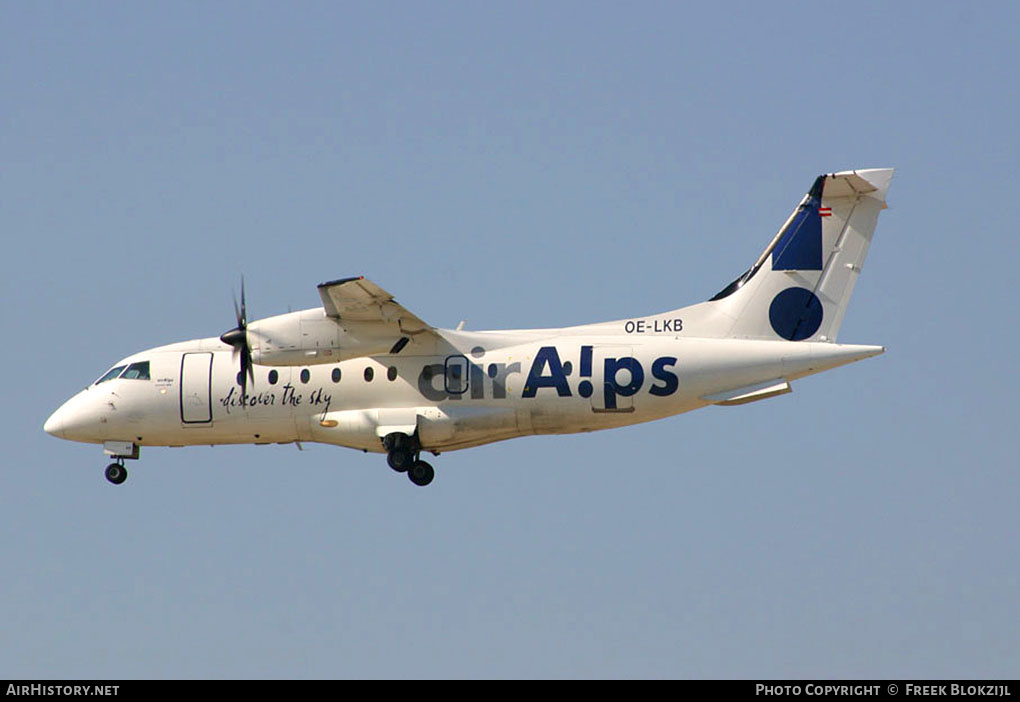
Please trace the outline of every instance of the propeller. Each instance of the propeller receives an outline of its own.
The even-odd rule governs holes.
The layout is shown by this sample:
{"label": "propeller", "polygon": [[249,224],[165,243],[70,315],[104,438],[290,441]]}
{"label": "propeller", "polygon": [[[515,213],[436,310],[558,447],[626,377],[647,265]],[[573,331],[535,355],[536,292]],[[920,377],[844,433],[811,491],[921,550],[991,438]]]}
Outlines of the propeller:
{"label": "propeller", "polygon": [[242,397],[246,396],[247,384],[249,377],[254,388],[254,377],[251,351],[247,335],[247,319],[244,280],[242,275],[241,284],[241,303],[239,307],[235,296],[233,300],[237,324],[235,328],[223,333],[220,337],[221,341],[233,347],[235,356],[240,352],[240,365],[239,380],[242,390]]}

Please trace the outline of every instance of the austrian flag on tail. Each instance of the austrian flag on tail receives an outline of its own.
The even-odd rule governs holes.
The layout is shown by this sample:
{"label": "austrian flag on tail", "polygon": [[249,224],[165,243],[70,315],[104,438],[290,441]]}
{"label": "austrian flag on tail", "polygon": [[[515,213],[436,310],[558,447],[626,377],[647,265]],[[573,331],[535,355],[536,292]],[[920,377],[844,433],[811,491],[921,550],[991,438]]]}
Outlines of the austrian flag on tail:
{"label": "austrian flag on tail", "polygon": [[831,207],[819,207],[819,215],[822,217],[827,217],[832,215]]}

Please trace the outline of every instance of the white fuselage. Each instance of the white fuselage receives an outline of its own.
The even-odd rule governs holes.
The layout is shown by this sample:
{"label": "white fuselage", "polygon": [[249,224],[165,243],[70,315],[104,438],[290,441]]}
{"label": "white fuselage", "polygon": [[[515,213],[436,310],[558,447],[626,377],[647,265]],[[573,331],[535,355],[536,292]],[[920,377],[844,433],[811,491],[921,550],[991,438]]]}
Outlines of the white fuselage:
{"label": "white fuselage", "polygon": [[387,454],[387,463],[419,486],[430,484],[435,474],[420,452],[439,453],[527,435],[585,432],[650,421],[710,405],[744,404],[790,392],[793,380],[884,352],[881,346],[840,345],[835,341],[866,256],[893,173],[892,169],[867,169],[819,175],[753,265],[708,301],[649,316],[558,329],[473,332],[437,329],[397,302],[389,292],[362,276],[336,279],[316,285],[323,306],[248,322],[243,281],[235,326],[220,336],[151,349],[125,359],[57,410],[44,424],[45,431],[66,439],[98,443],[117,461],[107,467],[106,478],[117,485],[126,479],[123,460],[138,457],[140,447],[314,441]]}
{"label": "white fuselage", "polygon": [[383,453],[382,438],[392,431],[417,432],[422,449],[438,453],[526,435],[584,432],[645,422],[696,409],[718,401],[719,393],[798,378],[882,352],[880,347],[805,342],[688,338],[663,317],[640,322],[619,322],[561,329],[491,332],[436,330],[445,347],[440,353],[420,353],[412,343],[400,352],[304,366],[254,366],[254,380],[242,395],[235,350],[215,338],[176,343],[131,355],[117,365],[148,362],[148,379],[122,377],[93,384],[67,401],[47,422],[46,431],[64,438],[94,443],[127,442],[141,447],[312,441]]}

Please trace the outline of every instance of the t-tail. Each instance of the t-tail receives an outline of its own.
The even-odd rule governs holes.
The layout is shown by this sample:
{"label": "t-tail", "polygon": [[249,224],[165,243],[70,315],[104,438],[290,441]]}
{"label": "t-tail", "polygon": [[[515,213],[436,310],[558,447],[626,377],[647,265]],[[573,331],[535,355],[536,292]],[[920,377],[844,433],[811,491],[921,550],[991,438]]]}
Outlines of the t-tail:
{"label": "t-tail", "polygon": [[885,199],[894,169],[868,169],[820,175],[764,251],[747,271],[707,302],[685,309],[688,318],[698,322],[699,336],[734,338],[832,342],[836,339],[852,293],[867,254],[880,212],[886,207]]}

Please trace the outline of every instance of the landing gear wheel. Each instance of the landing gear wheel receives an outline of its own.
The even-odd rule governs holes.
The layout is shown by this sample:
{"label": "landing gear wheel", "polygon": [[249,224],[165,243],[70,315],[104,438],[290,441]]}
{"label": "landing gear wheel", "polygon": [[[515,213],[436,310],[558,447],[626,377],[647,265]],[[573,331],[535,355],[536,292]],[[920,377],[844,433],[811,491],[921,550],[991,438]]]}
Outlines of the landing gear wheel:
{"label": "landing gear wheel", "polygon": [[105,470],[105,477],[110,482],[117,485],[122,484],[127,478],[127,473],[126,469],[122,464],[116,463],[111,463]]}
{"label": "landing gear wheel", "polygon": [[402,447],[390,449],[387,455],[387,463],[392,469],[398,472],[407,472],[414,462],[414,456],[410,449]]}
{"label": "landing gear wheel", "polygon": [[415,485],[422,486],[426,486],[431,483],[434,478],[434,469],[430,464],[424,461],[416,461],[408,471],[408,477]]}

